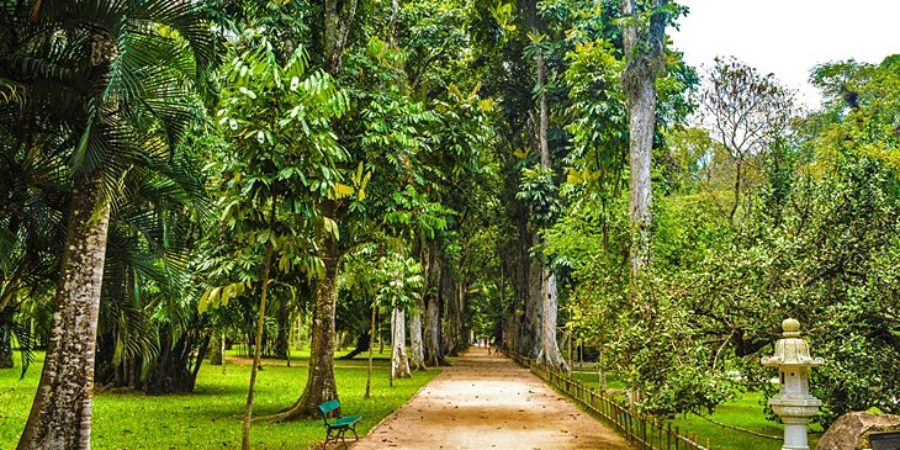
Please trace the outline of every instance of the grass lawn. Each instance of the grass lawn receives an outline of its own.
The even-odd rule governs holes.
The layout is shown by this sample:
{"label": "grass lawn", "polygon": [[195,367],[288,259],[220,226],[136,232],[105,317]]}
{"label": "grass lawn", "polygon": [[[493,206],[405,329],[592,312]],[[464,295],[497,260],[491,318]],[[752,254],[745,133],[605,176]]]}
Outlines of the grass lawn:
{"label": "grass lawn", "polygon": [[[249,379],[250,366],[227,365],[224,375],[221,367],[204,364],[198,377],[196,390],[193,394],[153,396],[129,393],[99,393],[95,398],[92,449],[207,449],[240,448],[242,418]],[[363,399],[366,378],[365,359],[360,355],[361,361],[352,361],[358,368],[336,368],[337,384],[345,413],[360,414],[364,416],[358,427],[361,436],[406,401],[437,374],[437,370],[415,373],[412,379],[395,381],[395,388],[388,387],[389,373],[386,360],[378,360],[373,374],[372,399]],[[19,368],[0,370],[0,449],[14,448],[22,431],[40,375],[42,354],[38,354],[36,363],[31,367],[24,380],[19,380]],[[276,413],[296,401],[304,385],[307,374],[304,361],[294,367],[267,365],[265,361],[258,377],[254,414],[261,415]],[[304,449],[320,443],[325,435],[320,419],[300,422],[284,423],[255,422],[250,433],[254,449]]]}
{"label": "grass lawn", "polygon": [[[694,414],[689,414],[685,416],[679,416],[672,420],[673,426],[678,426],[682,433],[687,435],[696,434],[699,443],[705,445],[708,441],[714,450],[781,450],[782,440],[767,439],[712,423]],[[736,399],[719,406],[709,418],[717,422],[750,430],[770,436],[783,436],[783,426],[779,423],[767,420],[763,413],[763,394],[758,392],[746,392]],[[572,377],[593,388],[598,387],[598,379],[595,372],[574,372]],[[813,424],[812,429],[814,434],[810,434],[810,447],[814,449],[822,428]],[[612,376],[608,376],[608,387],[616,389],[625,387]]]}
{"label": "grass lawn", "polygon": [[[597,372],[590,372],[576,371],[572,373],[572,378],[582,382],[587,386],[594,388],[599,387],[599,380]],[[624,389],[625,385],[613,375],[607,375],[607,389]]]}

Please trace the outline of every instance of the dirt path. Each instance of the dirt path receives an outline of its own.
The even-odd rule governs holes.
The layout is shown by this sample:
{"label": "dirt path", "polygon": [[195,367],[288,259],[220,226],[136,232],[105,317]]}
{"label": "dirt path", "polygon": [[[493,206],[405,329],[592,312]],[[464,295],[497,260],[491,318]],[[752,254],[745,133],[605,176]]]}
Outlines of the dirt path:
{"label": "dirt path", "polygon": [[630,448],[623,438],[564,399],[527,370],[520,367],[510,360],[499,356],[489,356],[484,349],[475,349],[468,352],[434,379],[406,405],[397,411],[353,446],[353,450],[386,449],[523,449],[527,450],[592,449],[625,450]]}

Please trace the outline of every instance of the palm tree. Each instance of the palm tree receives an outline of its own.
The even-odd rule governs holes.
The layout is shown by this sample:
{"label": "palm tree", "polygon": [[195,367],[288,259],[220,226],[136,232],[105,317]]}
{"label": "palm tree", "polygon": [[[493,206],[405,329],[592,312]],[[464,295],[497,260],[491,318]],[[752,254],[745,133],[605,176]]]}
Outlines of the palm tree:
{"label": "palm tree", "polygon": [[35,146],[44,142],[65,148],[72,185],[63,253],[55,297],[55,314],[42,376],[18,449],[57,449],[89,448],[92,408],[93,374],[97,322],[106,251],[110,211],[116,207],[126,177],[132,172],[153,171],[176,143],[194,114],[190,95],[200,70],[212,61],[212,38],[198,7],[193,2],[164,0],[0,0],[0,121],[6,129],[18,123],[42,120],[47,124],[39,139],[26,135],[22,146]]}

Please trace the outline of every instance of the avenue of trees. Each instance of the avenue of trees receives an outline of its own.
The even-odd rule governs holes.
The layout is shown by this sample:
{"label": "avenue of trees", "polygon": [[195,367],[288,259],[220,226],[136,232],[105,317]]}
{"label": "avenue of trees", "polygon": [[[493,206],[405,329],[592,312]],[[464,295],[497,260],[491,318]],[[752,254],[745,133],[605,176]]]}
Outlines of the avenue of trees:
{"label": "avenue of trees", "polygon": [[319,404],[340,396],[333,374],[337,348],[349,343],[352,357],[388,342],[392,379],[443,364],[469,346],[473,337],[488,336],[503,349],[566,370],[558,334],[575,335],[590,359],[625,383],[636,408],[662,415],[711,410],[744,390],[774,390],[758,358],[769,353],[783,318],[798,317],[816,354],[829,362],[813,374],[814,394],[825,401],[821,423],[853,410],[900,411],[900,317],[900,55],[887,56],[881,64],[830,62],[812,69],[811,79],[824,95],[823,107],[808,111],[778,80],[727,56],[702,69],[687,65],[666,34],[688,10],[669,0],[320,0],[0,0],[0,371],[13,366],[14,342],[27,366],[32,351],[46,350],[42,376],[19,449],[88,448],[93,394],[97,388],[122,388],[154,394],[192,392],[202,363],[222,364],[224,348],[240,344],[254,360],[244,420],[244,448],[248,448],[257,368],[261,357],[288,358],[297,341],[310,352],[308,378],[273,421],[310,418]]}

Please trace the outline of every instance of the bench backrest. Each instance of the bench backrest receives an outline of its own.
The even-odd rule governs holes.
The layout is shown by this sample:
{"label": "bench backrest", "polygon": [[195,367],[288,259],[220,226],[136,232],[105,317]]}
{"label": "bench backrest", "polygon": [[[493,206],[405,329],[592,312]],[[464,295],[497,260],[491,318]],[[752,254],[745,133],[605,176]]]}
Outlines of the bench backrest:
{"label": "bench backrest", "polygon": [[326,422],[329,415],[334,411],[340,408],[340,403],[337,399],[333,399],[318,406],[318,409],[322,415]]}

